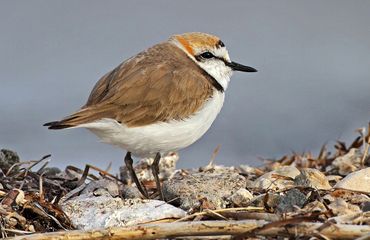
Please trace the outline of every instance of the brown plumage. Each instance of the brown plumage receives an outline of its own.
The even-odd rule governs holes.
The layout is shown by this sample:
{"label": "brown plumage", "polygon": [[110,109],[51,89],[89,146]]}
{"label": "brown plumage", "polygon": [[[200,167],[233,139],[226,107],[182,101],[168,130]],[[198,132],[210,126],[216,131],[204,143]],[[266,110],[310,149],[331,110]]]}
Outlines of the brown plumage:
{"label": "brown plumage", "polygon": [[[166,122],[172,120],[180,120],[190,116],[201,108],[206,100],[212,96],[214,89],[215,79],[212,77],[201,68],[180,49],[169,42],[165,42],[156,45],[140,53],[136,56],[124,62],[101,78],[97,83],[92,91],[86,104],[77,112],[67,117],[60,121],[47,123],[50,129],[59,129],[71,127],[86,123],[89,123],[102,118],[111,118],[125,124],[129,127],[133,127],[142,126],[159,122]],[[161,54],[161,52],[166,52],[172,54]],[[191,71],[188,69],[197,69]]]}

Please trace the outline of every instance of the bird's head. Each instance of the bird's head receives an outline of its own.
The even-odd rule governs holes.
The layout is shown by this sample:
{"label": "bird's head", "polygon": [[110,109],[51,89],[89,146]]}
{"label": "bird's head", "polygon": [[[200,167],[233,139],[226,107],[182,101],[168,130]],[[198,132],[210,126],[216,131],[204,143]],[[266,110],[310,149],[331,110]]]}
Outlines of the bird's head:
{"label": "bird's head", "polygon": [[216,36],[204,33],[196,32],[192,32],[171,36],[170,41],[174,43],[179,47],[194,61],[203,69],[220,83],[224,89],[226,89],[229,81],[233,71],[252,72],[256,72],[257,70],[253,68],[231,61],[228,52],[224,43]]}

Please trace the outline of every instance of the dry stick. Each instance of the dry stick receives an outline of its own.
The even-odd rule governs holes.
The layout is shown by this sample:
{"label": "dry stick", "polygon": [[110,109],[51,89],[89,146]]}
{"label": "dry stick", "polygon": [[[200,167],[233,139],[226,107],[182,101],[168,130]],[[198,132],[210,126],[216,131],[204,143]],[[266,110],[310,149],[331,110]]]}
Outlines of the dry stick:
{"label": "dry stick", "polygon": [[30,161],[26,161],[15,163],[11,166],[5,174],[5,176],[8,176],[13,169],[14,167],[23,165],[24,164],[29,164],[37,162],[36,160],[32,160]]}
{"label": "dry stick", "polygon": [[38,169],[36,173],[39,174],[43,173],[42,172],[50,162],[50,160],[47,161]]}
{"label": "dry stick", "polygon": [[12,238],[14,240],[26,239],[31,240],[47,240],[56,239],[60,240],[109,239],[115,240],[116,239],[140,239],[144,240],[166,238],[171,238],[185,236],[207,236],[230,235],[242,235],[250,233],[251,235],[274,236],[288,235],[293,236],[312,236],[312,233],[322,234],[328,238],[341,239],[352,239],[360,237],[370,233],[370,226],[360,225],[355,225],[335,224],[326,228],[319,232],[317,230],[323,223],[313,223],[309,222],[303,223],[298,223],[293,226],[288,225],[265,229],[261,231],[259,229],[269,222],[261,220],[244,220],[242,221],[205,221],[183,222],[172,223],[150,224],[146,224],[128,227],[119,227],[104,229],[100,229],[85,231],[81,230],[58,232],[29,235]]}
{"label": "dry stick", "polygon": [[103,170],[97,167],[93,166],[89,164],[86,165],[90,167],[90,168],[95,170],[102,174],[110,177],[120,182],[122,182],[122,180],[121,180],[115,176],[106,171]]}
{"label": "dry stick", "polygon": [[214,150],[211,157],[209,164],[208,163],[207,167],[212,167],[214,165],[214,161],[219,152],[221,145],[219,144]]}
{"label": "dry stick", "polygon": [[221,220],[228,220],[227,218],[218,213],[213,210],[209,209],[205,209],[204,211],[210,213],[210,215],[213,215],[217,218]]}
{"label": "dry stick", "polygon": [[[365,161],[368,155],[369,148],[370,144],[370,137],[367,142],[364,144],[366,144],[363,156],[361,160],[361,166],[364,167]],[[370,129],[369,130],[370,132]],[[365,140],[365,137],[364,138]]]}
{"label": "dry stick", "polygon": [[238,222],[232,221],[208,221],[186,222],[171,223],[151,224],[119,228],[113,228],[85,231],[78,231],[80,230],[73,231],[49,233],[30,235],[28,235],[26,239],[24,236],[12,238],[15,240],[23,239],[36,240],[46,240],[55,239],[62,240],[66,239],[70,240],[99,239],[130,239],[134,240],[139,239],[145,240],[150,239],[156,239],[186,236],[208,236],[238,234],[249,232],[262,226],[267,222],[263,221],[257,221],[247,220]]}
{"label": "dry stick", "polygon": [[280,221],[282,219],[279,215],[271,213],[267,213],[261,212],[262,213],[256,212],[240,211],[236,211],[234,212],[227,212],[219,213],[223,215],[222,216],[233,219],[238,220],[244,220],[248,219],[261,220],[272,221],[272,222],[276,221]]}
{"label": "dry stick", "polygon": [[[251,211],[258,210],[262,210],[265,208],[259,207],[243,207],[239,208],[231,208],[223,209],[213,210],[214,213],[222,213],[238,211]],[[206,211],[202,211],[204,212],[197,212],[193,214],[189,215],[175,221],[175,222],[179,222],[187,220],[192,218],[195,217],[203,215],[207,215],[210,213]]]}
{"label": "dry stick", "polygon": [[355,239],[356,240],[369,240],[370,238],[370,233],[367,234]]}
{"label": "dry stick", "polygon": [[39,193],[40,197],[39,195],[40,200],[43,200],[44,198],[43,183],[43,175],[42,173],[39,177]]}

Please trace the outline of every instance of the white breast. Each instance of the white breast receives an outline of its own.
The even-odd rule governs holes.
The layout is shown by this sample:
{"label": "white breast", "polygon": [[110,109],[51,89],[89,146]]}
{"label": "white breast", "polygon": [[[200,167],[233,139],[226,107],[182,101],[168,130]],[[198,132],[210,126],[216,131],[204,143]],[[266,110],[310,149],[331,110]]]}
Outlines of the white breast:
{"label": "white breast", "polygon": [[190,145],[200,138],[210,127],[221,109],[224,101],[224,93],[215,90],[212,98],[210,98],[200,110],[192,116],[184,120],[178,121],[163,122],[140,127],[128,127],[123,124],[118,123],[116,120],[106,118],[90,123],[77,126],[87,128],[97,135],[103,142],[115,145],[125,149],[135,155],[141,157],[146,157],[153,156],[158,152],[164,154],[171,151],[176,151]]}

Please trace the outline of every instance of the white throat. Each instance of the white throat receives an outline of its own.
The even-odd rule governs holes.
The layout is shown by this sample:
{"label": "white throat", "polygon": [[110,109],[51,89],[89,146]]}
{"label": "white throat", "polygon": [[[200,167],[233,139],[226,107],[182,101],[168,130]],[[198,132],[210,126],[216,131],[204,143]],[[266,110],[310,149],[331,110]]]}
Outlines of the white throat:
{"label": "white throat", "polygon": [[227,88],[232,74],[232,70],[229,67],[225,66],[223,62],[215,60],[214,61],[208,62],[207,63],[201,62],[197,62],[197,64],[215,79],[223,88],[225,91]]}

